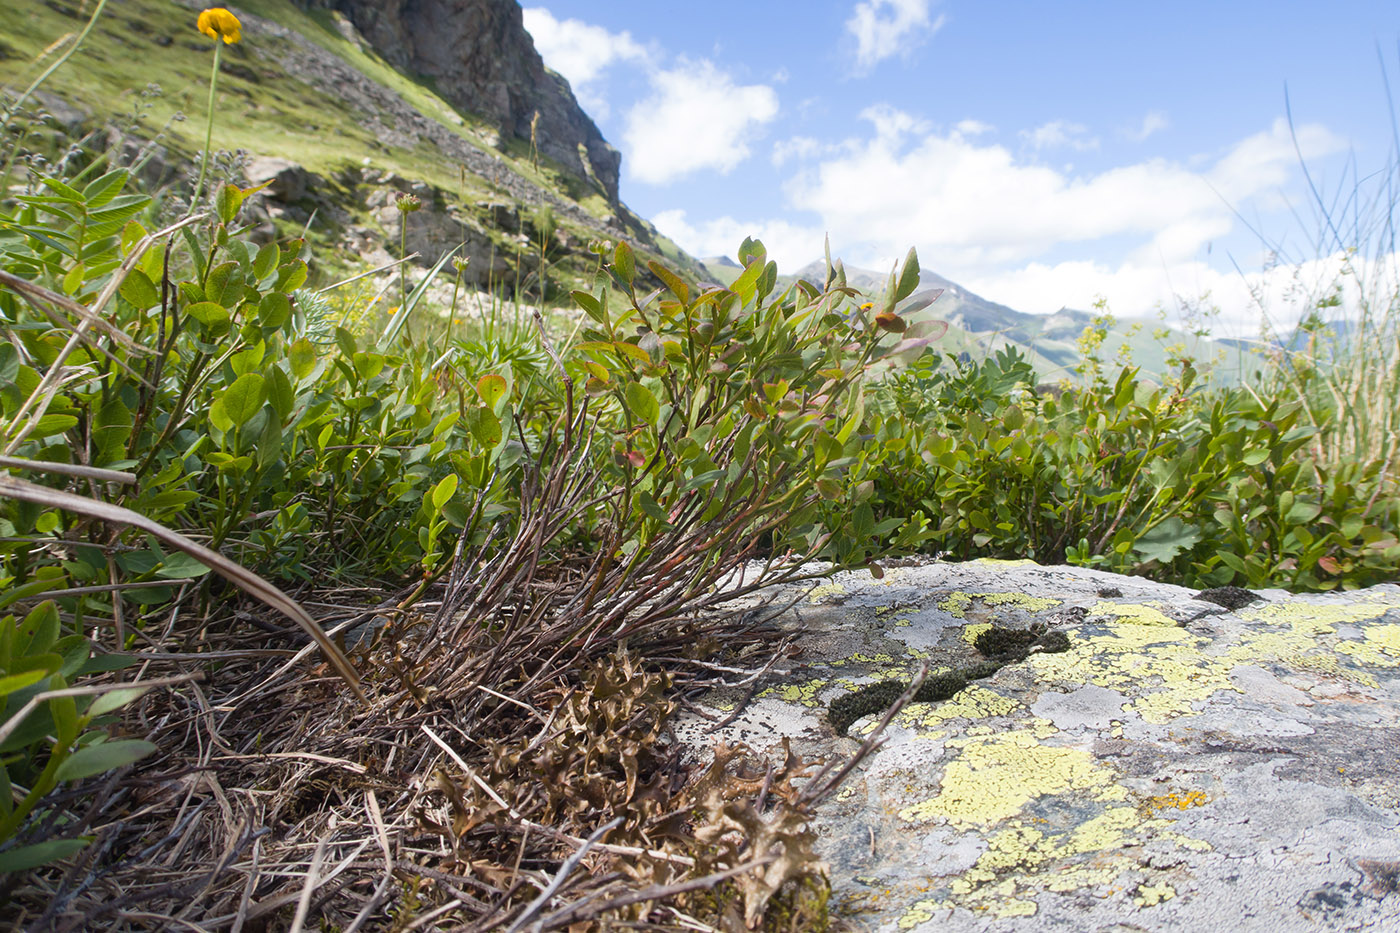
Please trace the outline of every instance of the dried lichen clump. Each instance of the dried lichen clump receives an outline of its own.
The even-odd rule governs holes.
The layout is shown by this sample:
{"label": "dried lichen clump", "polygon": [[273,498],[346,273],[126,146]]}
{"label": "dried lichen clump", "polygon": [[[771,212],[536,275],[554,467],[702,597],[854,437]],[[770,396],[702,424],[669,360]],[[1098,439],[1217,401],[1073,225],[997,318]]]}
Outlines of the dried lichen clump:
{"label": "dried lichen clump", "polygon": [[[994,626],[978,635],[975,643],[978,650],[987,657],[986,661],[929,676],[914,695],[914,702],[930,703],[949,700],[974,681],[989,677],[1008,664],[1023,660],[1034,652],[1055,653],[1067,651],[1071,644],[1063,632],[1048,632],[1039,624],[1026,631]],[[891,706],[909,686],[901,681],[887,680],[868,685],[837,698],[830,703],[827,718],[836,732],[844,735],[851,724],[861,718],[881,712]]]}
{"label": "dried lichen clump", "polygon": [[[574,847],[557,843],[560,833],[603,840],[595,850],[595,894],[554,909],[546,929],[591,923],[648,924],[677,911],[727,930],[802,931],[827,929],[830,886],[809,821],[817,798],[804,792],[811,779],[812,763],[793,753],[786,743],[780,767],[740,746],[717,745],[712,763],[698,778],[688,781],[679,761],[679,746],[662,740],[667,722],[677,706],[667,674],[647,670],[621,650],[591,667],[578,685],[558,698],[542,734],[489,743],[491,754],[481,765],[483,780],[454,779],[439,771],[437,784],[450,818],[445,824],[423,814],[423,827],[446,838],[456,857],[448,863],[464,875],[509,878],[522,855],[555,871]],[[523,901],[536,893],[525,885],[510,891]],[[634,897],[637,892],[656,892],[654,897]]]}

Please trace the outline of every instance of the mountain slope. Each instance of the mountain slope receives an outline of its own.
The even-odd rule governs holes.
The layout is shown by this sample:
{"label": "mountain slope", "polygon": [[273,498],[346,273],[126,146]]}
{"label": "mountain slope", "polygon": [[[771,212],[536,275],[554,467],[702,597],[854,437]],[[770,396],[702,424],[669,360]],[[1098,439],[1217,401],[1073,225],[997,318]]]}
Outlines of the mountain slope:
{"label": "mountain slope", "polygon": [[[424,194],[425,209],[409,223],[424,232],[419,244],[437,248],[464,243],[473,259],[468,278],[482,286],[519,282],[538,267],[543,250],[551,279],[568,288],[597,266],[588,241],[627,239],[642,253],[698,275],[699,266],[616,199],[617,155],[578,106],[565,80],[543,68],[513,0],[435,0],[431,3],[292,3],[287,0],[246,0],[231,9],[243,20],[243,42],[224,48],[213,143],[216,150],[244,150],[243,167],[283,176],[273,190],[297,197],[270,205],[268,221],[292,233],[311,221],[310,234],[325,245],[398,254],[398,215],[383,208],[397,189]],[[155,140],[145,174],[149,182],[189,185],[188,172],[203,144],[204,108],[213,44],[193,27],[198,8],[153,0],[111,0],[86,44],[45,84],[42,97],[61,135],[116,125],[128,139],[128,154]],[[0,41],[0,86],[22,88],[46,63],[45,50],[61,36],[79,31],[92,9],[76,0],[9,0]],[[460,57],[453,71],[450,40],[476,29],[461,55],[493,63],[480,69]],[[450,19],[455,33],[426,14]]]}

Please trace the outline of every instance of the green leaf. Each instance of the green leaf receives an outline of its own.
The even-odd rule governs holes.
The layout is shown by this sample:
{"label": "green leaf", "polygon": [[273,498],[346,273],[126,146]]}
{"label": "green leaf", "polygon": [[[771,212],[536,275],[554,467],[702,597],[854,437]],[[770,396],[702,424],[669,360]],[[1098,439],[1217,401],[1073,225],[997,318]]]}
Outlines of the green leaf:
{"label": "green leaf", "polygon": [[60,781],[79,780],[129,765],[157,751],[157,746],[145,740],[116,740],[86,747],[75,752],[60,764],[55,773],[55,778]]}
{"label": "green leaf", "polygon": [[228,414],[222,396],[213,401],[208,410],[208,417],[211,425],[219,431],[225,433],[231,432],[235,425],[232,419]]}
{"label": "green leaf", "polygon": [[635,280],[635,261],[632,249],[625,241],[619,240],[615,248],[614,255],[613,269],[621,280],[629,285]]}
{"label": "green leaf", "polygon": [[291,303],[287,295],[279,291],[270,291],[263,295],[259,305],[258,315],[260,323],[265,327],[281,328],[291,315]]}
{"label": "green leaf", "polygon": [[286,293],[290,293],[304,284],[308,276],[308,270],[305,262],[298,259],[282,265],[275,286],[276,290]]}
{"label": "green leaf", "polygon": [[1321,512],[1321,507],[1313,503],[1299,500],[1294,502],[1285,514],[1284,521],[1286,525],[1305,525],[1315,520]]}
{"label": "green leaf", "polygon": [[763,262],[754,261],[729,286],[730,290],[739,295],[742,303],[746,304],[751,301],[755,293],[757,280],[764,270]]}
{"label": "green leaf", "polygon": [[915,248],[911,247],[907,255],[903,266],[899,274],[898,281],[894,291],[894,302],[901,301],[910,295],[917,288],[919,281],[920,269]]}
{"label": "green leaf", "polygon": [[494,412],[498,403],[505,395],[508,389],[508,384],[503,376],[494,373],[483,376],[478,380],[476,388],[484,404]]}
{"label": "green leaf", "polygon": [[53,671],[41,668],[20,673],[11,674],[0,678],[0,698],[32,685],[50,676]]}
{"label": "green leaf", "polygon": [[270,242],[260,247],[252,263],[253,276],[256,280],[261,281],[271,274],[277,266],[280,260],[280,248],[276,242]]}
{"label": "green leaf", "polygon": [[145,694],[149,688],[139,686],[115,689],[101,695],[95,699],[86,712],[89,717],[96,718],[121,708]]}
{"label": "green leaf", "polygon": [[466,422],[469,432],[482,446],[488,449],[494,449],[499,443],[503,436],[501,422],[489,408],[481,407],[473,407],[467,411]]}
{"label": "green leaf", "polygon": [[655,428],[659,415],[659,405],[652,391],[639,382],[629,382],[624,390],[628,405],[633,415]]}
{"label": "green leaf", "polygon": [[119,294],[139,310],[144,311],[160,303],[160,296],[154,284],[146,274],[139,270],[131,270],[123,281],[119,289]]}
{"label": "green leaf", "polygon": [[226,183],[220,187],[216,197],[216,210],[219,217],[225,224],[233,222],[244,200],[244,194],[238,187],[232,184]]}
{"label": "green leaf", "polygon": [[78,423],[78,419],[74,416],[63,414],[46,414],[37,421],[29,436],[32,439],[47,437],[63,433],[75,427]]}
{"label": "green leaf", "polygon": [[293,389],[285,373],[279,366],[273,365],[266,370],[267,376],[268,399],[271,403],[278,419],[286,419],[292,411],[295,400]]}
{"label": "green leaf", "polygon": [[683,305],[689,304],[689,288],[676,274],[655,260],[647,262],[648,267],[657,277],[661,279]]}
{"label": "green leaf", "polygon": [[27,656],[45,655],[58,640],[60,632],[60,623],[56,604],[51,600],[46,600],[31,611],[20,624],[15,633],[13,645],[13,657],[17,659]]}
{"label": "green leaf", "polygon": [[156,576],[167,579],[197,578],[210,572],[210,568],[204,563],[189,555],[182,552],[176,552],[166,556],[162,562],[161,566],[156,572]]}
{"label": "green leaf", "polygon": [[440,482],[436,484],[431,493],[431,500],[434,511],[441,512],[445,505],[450,501],[458,486],[459,478],[454,472],[444,477]]}
{"label": "green leaf", "polygon": [[301,337],[294,341],[288,349],[288,359],[294,376],[299,381],[308,377],[316,367],[317,355],[315,347],[307,338]]}
{"label": "green leaf", "polygon": [[101,176],[83,188],[82,197],[89,210],[95,209],[105,205],[118,195],[129,177],[127,169],[115,169]]}
{"label": "green leaf", "polygon": [[81,837],[76,839],[59,839],[23,846],[0,853],[0,873],[9,873],[25,871],[72,855],[87,847],[92,841],[91,837]]}
{"label": "green leaf", "polygon": [[241,268],[237,262],[225,262],[216,266],[210,271],[204,286],[206,299],[222,304],[225,308],[232,308],[237,305],[243,296],[244,279]]}
{"label": "green leaf", "polygon": [[40,179],[43,184],[57,195],[62,201],[81,205],[85,201],[82,193],[55,178],[46,176]]}
{"label": "green leaf", "polygon": [[248,373],[241,376],[225,390],[221,397],[226,413],[236,426],[241,427],[260,411],[267,398],[266,380],[262,375],[255,373]]}
{"label": "green leaf", "polygon": [[228,328],[230,321],[229,313],[222,305],[212,301],[201,301],[185,305],[185,312],[188,317],[192,318],[208,330],[215,336],[219,336]]}
{"label": "green leaf", "polygon": [[576,290],[570,293],[576,302],[592,320],[602,323],[606,323],[606,316],[598,299],[590,293]]}
{"label": "green leaf", "polygon": [[386,363],[386,356],[377,353],[357,352],[352,356],[352,364],[359,380],[363,381],[371,379],[377,376],[384,370]]}
{"label": "green leaf", "polygon": [[1200,539],[1200,529],[1188,526],[1179,518],[1173,517],[1167,519],[1132,542],[1132,550],[1144,561],[1156,561],[1162,564],[1169,564],[1179,553],[1196,545]]}
{"label": "green leaf", "polygon": [[648,492],[642,491],[638,498],[638,503],[642,512],[649,517],[659,522],[666,527],[670,527],[669,517],[667,513]]}

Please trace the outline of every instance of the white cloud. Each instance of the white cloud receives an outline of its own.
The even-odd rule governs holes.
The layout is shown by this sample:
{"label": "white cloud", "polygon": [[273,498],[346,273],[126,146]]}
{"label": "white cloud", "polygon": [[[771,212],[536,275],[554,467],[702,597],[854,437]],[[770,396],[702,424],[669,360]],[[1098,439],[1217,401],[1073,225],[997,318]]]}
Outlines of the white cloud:
{"label": "white cloud", "polygon": [[[1149,313],[1158,300],[1210,291],[1225,310],[1221,323],[1246,332],[1259,321],[1248,286],[1218,255],[1207,265],[1204,248],[1238,230],[1234,211],[1273,210],[1284,188],[1297,180],[1297,155],[1285,120],[1197,163],[1150,159],[1097,172],[1073,173],[1046,166],[956,128],[942,133],[891,107],[872,107],[861,116],[871,125],[868,134],[831,145],[797,139],[781,144],[787,159],[814,153],[796,167],[785,188],[791,220],[693,219],[676,210],[655,219],[659,228],[697,256],[732,252],[746,234],[760,237],[786,272],[819,258],[825,231],[847,238],[839,252],[850,264],[879,268],[914,245],[924,264],[986,297],[1026,311],[1049,312],[1064,306],[1087,308],[1098,294],[1106,295],[1115,311],[1125,318]],[[1315,159],[1344,149],[1344,142],[1319,125],[1304,125],[1296,133],[1304,158]],[[1049,258],[1088,252],[1087,244],[1109,261],[1077,262]],[[1278,305],[1277,319],[1291,323],[1298,311],[1291,305]]]}
{"label": "white cloud", "polygon": [[808,160],[821,153],[827,151],[827,145],[812,137],[796,136],[775,142],[772,150],[771,161],[774,166],[779,168],[789,161],[794,160],[803,161]]}
{"label": "white cloud", "polygon": [[[1395,293],[1398,255],[1391,255],[1372,262],[1338,254],[1301,263],[1240,271],[1218,269],[1198,259],[1166,265],[1133,259],[1115,265],[1088,261],[1068,261],[1055,264],[1029,263],[1022,268],[963,279],[959,283],[983,297],[1032,313],[1050,313],[1064,306],[1087,311],[1098,296],[1106,298],[1110,310],[1124,318],[1148,316],[1159,304],[1166,311],[1168,323],[1178,323],[1182,314],[1176,298],[1194,302],[1205,295],[1205,304],[1219,308],[1219,317],[1207,322],[1214,336],[1257,337],[1265,320],[1275,332],[1286,336],[1319,298],[1329,293],[1333,282],[1343,283],[1341,314],[1355,316],[1359,300],[1358,281],[1369,293],[1368,300]],[[1344,262],[1353,274],[1341,275]]]}
{"label": "white cloud", "polygon": [[[1157,158],[1092,174],[1072,174],[1020,159],[1004,146],[980,143],[955,131],[946,134],[908,129],[915,122],[885,108],[864,113],[874,128],[873,136],[850,142],[845,150],[798,173],[785,188],[791,207],[815,214],[822,227],[836,231],[863,230],[870,254],[897,255],[913,243],[928,257],[930,267],[989,271],[1035,260],[1053,247],[1124,236],[1151,251],[1154,262],[1181,262],[1231,226],[1231,210],[1282,185],[1295,170],[1296,157],[1285,121],[1243,140],[1202,171]],[[1342,142],[1319,126],[1299,127],[1299,143],[1306,157],[1339,150]]]}
{"label": "white cloud", "polygon": [[857,3],[845,25],[846,31],[856,39],[856,65],[858,70],[867,71],[884,59],[907,51],[940,29],[947,18],[941,15],[932,21],[930,14],[931,0],[863,0]]}
{"label": "white cloud", "polygon": [[981,121],[973,119],[966,119],[956,123],[954,129],[960,134],[967,137],[980,136],[994,131],[996,129],[991,125]]}
{"label": "white cloud", "polygon": [[629,32],[613,33],[604,28],[575,19],[558,20],[547,8],[532,7],[523,9],[524,24],[546,65],[566,78],[577,96],[589,111],[600,117],[607,116],[608,102],[592,85],[616,62],[628,62],[645,65],[653,58],[652,53],[644,46],[634,40]]}
{"label": "white cloud", "polygon": [[777,261],[780,271],[789,273],[822,256],[825,236],[823,231],[798,225],[782,220],[771,220],[753,223],[740,221],[728,216],[693,224],[689,221],[685,210],[676,209],[662,212],[651,218],[657,229],[674,241],[690,254],[699,257],[734,256],[745,237],[753,237],[763,242],[771,258]]}
{"label": "white cloud", "polygon": [[1037,150],[1063,148],[1071,148],[1077,151],[1086,151],[1098,149],[1100,143],[1098,139],[1088,135],[1088,130],[1084,125],[1063,120],[1055,120],[1042,125],[1030,131],[1022,131],[1021,135]]}
{"label": "white cloud", "polygon": [[1125,134],[1131,141],[1142,142],[1155,133],[1165,129],[1170,125],[1165,113],[1158,111],[1151,111],[1144,116],[1140,127]]}
{"label": "white cloud", "polygon": [[630,175],[650,184],[664,184],[700,170],[713,169],[725,174],[750,156],[748,143],[757,128],[773,120],[778,112],[778,97],[769,85],[736,85],[731,76],[707,60],[692,62],[682,59],[678,67],[652,73],[652,94],[630,109],[623,137]]}

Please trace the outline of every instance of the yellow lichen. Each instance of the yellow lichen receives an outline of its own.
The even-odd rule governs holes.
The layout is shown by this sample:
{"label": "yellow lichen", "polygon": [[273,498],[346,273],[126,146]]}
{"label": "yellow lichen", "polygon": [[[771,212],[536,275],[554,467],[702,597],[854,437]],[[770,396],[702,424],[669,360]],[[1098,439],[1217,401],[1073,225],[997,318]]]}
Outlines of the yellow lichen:
{"label": "yellow lichen", "polygon": [[974,645],[978,636],[994,627],[991,623],[979,623],[965,626],[962,633],[961,637],[963,641],[970,645]]}
{"label": "yellow lichen", "polygon": [[1088,610],[1088,616],[1105,615],[1117,616],[1125,622],[1136,625],[1177,627],[1177,623],[1158,609],[1145,604],[1129,604],[1100,601]]}
{"label": "yellow lichen", "polygon": [[1097,765],[1092,755],[1080,749],[1044,746],[1029,732],[1017,731],[967,739],[948,743],[962,746],[962,753],[946,766],[937,796],[900,810],[900,817],[909,822],[924,822],[941,819],[955,826],[988,826],[1018,814],[1024,805],[1040,797],[1080,790],[1100,799],[1122,799],[1127,792],[1114,784],[1115,773]]}
{"label": "yellow lichen", "polygon": [[1173,887],[1165,883],[1153,885],[1140,884],[1133,899],[1141,907],[1150,907],[1174,898],[1177,894]]}
{"label": "yellow lichen", "polygon": [[833,581],[833,582],[814,587],[808,595],[809,602],[816,605],[831,596],[845,594],[846,590],[842,584]]}
{"label": "yellow lichen", "polygon": [[817,695],[830,683],[823,679],[814,679],[803,683],[783,684],[763,690],[758,696],[762,698],[767,697],[775,697],[786,702],[799,704],[810,707],[821,705]]}
{"label": "yellow lichen", "polygon": [[1345,641],[1337,645],[1337,651],[1349,655],[1360,663],[1381,667],[1400,667],[1400,625],[1391,624],[1368,628],[1364,633],[1364,641]]}
{"label": "yellow lichen", "polygon": [[1039,566],[1034,560],[1026,559],[1007,559],[985,558],[979,558],[968,563],[986,566],[999,567],[1034,567]]}
{"label": "yellow lichen", "polygon": [[966,612],[974,600],[980,601],[989,606],[1009,606],[1031,612],[1040,612],[1061,605],[1061,600],[1043,597],[1037,597],[1018,592],[955,592],[939,603],[937,607],[959,619],[966,618]]}
{"label": "yellow lichen", "polygon": [[1321,604],[1294,601],[1278,603],[1271,603],[1241,610],[1237,613],[1242,619],[1289,625],[1296,634],[1309,635],[1331,634],[1338,624],[1357,623],[1378,618],[1396,607],[1384,603],[1368,601],[1364,602]]}
{"label": "yellow lichen", "polygon": [[1016,701],[974,684],[962,690],[951,699],[938,703],[912,703],[901,712],[898,722],[907,727],[933,727],[955,718],[979,719],[1010,714],[1020,705]]}

